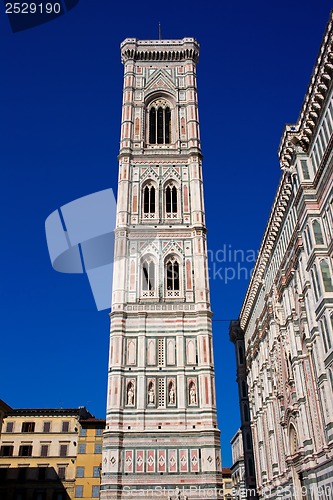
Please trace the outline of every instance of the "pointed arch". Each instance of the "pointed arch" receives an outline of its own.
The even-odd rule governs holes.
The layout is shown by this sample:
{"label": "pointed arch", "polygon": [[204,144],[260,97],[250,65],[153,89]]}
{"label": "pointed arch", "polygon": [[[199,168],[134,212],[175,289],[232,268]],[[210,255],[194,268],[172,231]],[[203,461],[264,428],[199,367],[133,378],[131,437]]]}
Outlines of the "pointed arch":
{"label": "pointed arch", "polygon": [[299,446],[298,435],[294,424],[292,423],[290,423],[289,428],[289,442],[290,454],[293,455],[296,453],[297,453]]}
{"label": "pointed arch", "polygon": [[153,380],[151,380],[148,382],[147,395],[147,404],[151,406],[154,406],[155,404],[155,385]]}
{"label": "pointed arch", "polygon": [[187,343],[186,347],[187,347],[186,351],[187,357],[187,363],[190,364],[195,364],[196,362],[196,349],[195,340],[192,338],[188,339],[187,338]]}
{"label": "pointed arch", "polygon": [[167,340],[167,364],[170,365],[174,365],[176,364],[175,347],[175,339],[173,338]]}
{"label": "pointed arch", "polygon": [[155,297],[157,292],[157,286],[156,265],[155,260],[150,254],[143,257],[141,263],[141,297]]}
{"label": "pointed arch", "polygon": [[327,260],[323,259],[320,262],[320,266],[321,274],[325,292],[331,292],[333,291],[332,278],[330,268],[328,263]]}
{"label": "pointed arch", "polygon": [[197,406],[197,389],[195,381],[191,380],[189,384],[189,405]]}
{"label": "pointed arch", "polygon": [[315,244],[320,245],[324,245],[324,241],[322,231],[321,226],[318,220],[316,218],[312,223],[313,235],[314,233]]}
{"label": "pointed arch", "polygon": [[177,189],[175,185],[167,185],[165,192],[166,192],[166,213],[172,213],[177,212]]}
{"label": "pointed arch", "polygon": [[158,209],[157,211],[158,203],[157,204],[158,190],[156,181],[149,178],[143,182],[141,189],[141,212],[143,220],[155,218],[158,216]]}
{"label": "pointed arch", "polygon": [[168,384],[168,405],[174,406],[176,403],[176,399],[175,384],[173,380],[170,380]]}
{"label": "pointed arch", "polygon": [[127,342],[127,364],[130,365],[135,365],[136,363],[136,340],[134,339],[128,339]]}
{"label": "pointed arch", "polygon": [[172,115],[171,106],[169,102],[165,99],[156,99],[149,105],[148,116],[148,126],[149,132],[148,136],[149,140],[149,144],[154,145],[158,144],[162,145],[171,143],[172,129],[171,131]]}
{"label": "pointed arch", "polygon": [[179,259],[174,255],[166,256],[164,268],[165,282],[165,287],[166,297],[180,297],[181,285],[181,278],[180,274],[181,270]]}
{"label": "pointed arch", "polygon": [[173,219],[178,217],[178,213],[180,209],[180,199],[178,183],[176,183],[173,179],[169,179],[164,186],[164,210],[166,219]]}
{"label": "pointed arch", "polygon": [[147,351],[147,364],[150,365],[156,365],[156,340],[154,339],[150,339],[148,340]]}
{"label": "pointed arch", "polygon": [[127,383],[126,390],[126,405],[129,406],[134,406],[135,404],[135,396],[134,385],[132,381],[130,381]]}

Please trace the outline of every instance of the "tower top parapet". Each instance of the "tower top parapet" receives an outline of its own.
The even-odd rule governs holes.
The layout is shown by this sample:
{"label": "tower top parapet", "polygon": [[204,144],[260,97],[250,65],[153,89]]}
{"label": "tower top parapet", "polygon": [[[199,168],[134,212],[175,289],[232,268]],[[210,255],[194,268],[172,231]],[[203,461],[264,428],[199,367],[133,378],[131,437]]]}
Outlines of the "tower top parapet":
{"label": "tower top parapet", "polygon": [[198,62],[200,46],[198,42],[193,38],[184,38],[180,40],[138,40],[134,38],[126,38],[121,45],[121,56],[123,64],[128,60],[143,61],[184,61],[189,59],[194,61],[196,63]]}

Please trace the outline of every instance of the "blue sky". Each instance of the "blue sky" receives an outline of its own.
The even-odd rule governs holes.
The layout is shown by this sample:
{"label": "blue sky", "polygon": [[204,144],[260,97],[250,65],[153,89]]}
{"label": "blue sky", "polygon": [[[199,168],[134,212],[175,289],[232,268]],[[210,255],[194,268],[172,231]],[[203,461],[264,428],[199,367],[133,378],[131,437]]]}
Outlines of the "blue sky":
{"label": "blue sky", "polygon": [[300,110],[331,8],[330,1],[300,0],[179,3],[138,2],[116,3],[109,0],[80,0],[78,6],[59,19],[32,29],[13,34],[4,12],[0,12],[1,65],[2,72],[0,156],[1,162],[1,222],[2,234],[0,280],[1,304],[1,366],[0,397],[13,407],[72,407],[84,405],[99,418],[105,415],[109,322],[108,311],[97,312],[86,276],[58,274],[51,267],[45,239],[44,224],[48,215],[62,205],[82,196],[111,187],[116,191],[122,92],[122,66],[120,60],[119,45],[126,36],[147,39],[158,38],[158,21],[162,24],[162,38],[196,37],[200,43],[201,52],[198,70],[199,106],[204,167],[205,198],[211,273],[211,292],[219,423],[222,434],[223,466],[231,465],[229,441],[239,426],[234,354],[228,335],[229,320],[238,317],[247,286],[246,271],[240,271],[240,277],[225,283],[226,268],[253,267],[253,262],[243,263],[240,251],[235,262],[225,262],[224,250],[242,250],[249,261],[259,246],[280,176],[277,151],[284,124],[295,122]]}

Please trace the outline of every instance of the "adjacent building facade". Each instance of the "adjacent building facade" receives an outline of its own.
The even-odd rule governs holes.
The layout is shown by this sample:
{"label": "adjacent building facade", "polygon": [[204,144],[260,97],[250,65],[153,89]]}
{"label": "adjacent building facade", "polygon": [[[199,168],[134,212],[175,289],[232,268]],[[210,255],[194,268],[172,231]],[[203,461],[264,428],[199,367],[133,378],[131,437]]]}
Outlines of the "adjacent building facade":
{"label": "adjacent building facade", "polygon": [[96,419],[83,407],[71,409],[13,409],[3,405],[5,409],[0,440],[0,500],[67,500],[77,498],[93,499],[99,497],[101,460],[102,454],[102,433],[106,421]]}
{"label": "adjacent building facade", "polygon": [[332,17],[327,27],[299,118],[296,124],[286,126],[279,149],[279,157],[283,172],[255,267],[238,320],[230,326],[244,336],[245,354],[258,491],[261,497],[309,499],[332,498],[333,484],[333,296],[332,269],[333,229],[333,152],[333,102],[332,97],[333,53]]}
{"label": "adjacent building facade", "polygon": [[75,494],[75,498],[82,498],[88,500],[92,500],[99,497],[100,493],[100,483],[102,460],[102,447],[103,431],[105,427],[105,420],[90,417],[85,419],[80,419],[79,423],[78,450],[76,461],[76,471]]}
{"label": "adjacent building facade", "polygon": [[[233,493],[232,482],[231,473],[231,469],[227,467],[223,468],[222,467],[222,471],[223,491],[223,497],[222,495],[223,500],[232,500],[233,497],[234,499]],[[215,497],[218,498],[218,497],[219,496]]]}
{"label": "adjacent building facade", "polygon": [[237,322],[231,322],[229,331],[230,339],[235,344],[235,351],[237,362],[237,378],[240,412],[241,426],[239,430],[231,441],[233,465],[232,464],[233,475],[233,479],[239,487],[236,493],[239,497],[257,499],[256,486],[256,478],[251,427],[249,398],[246,367],[244,335]]}
{"label": "adjacent building facade", "polygon": [[243,498],[246,492],[245,471],[243,442],[242,433],[241,429],[238,430],[231,440],[232,461],[231,474],[233,493],[233,498],[236,500]]}
{"label": "adjacent building facade", "polygon": [[196,79],[196,65],[199,53],[198,43],[192,37],[179,40],[148,40],[126,39],[120,47],[124,69],[124,82],[119,169],[117,220],[115,235],[115,250],[106,428],[104,438],[101,490],[102,500],[141,497],[143,489],[150,498],[202,498],[199,489],[222,488],[220,442],[216,416],[215,388],[206,242],[206,235]]}

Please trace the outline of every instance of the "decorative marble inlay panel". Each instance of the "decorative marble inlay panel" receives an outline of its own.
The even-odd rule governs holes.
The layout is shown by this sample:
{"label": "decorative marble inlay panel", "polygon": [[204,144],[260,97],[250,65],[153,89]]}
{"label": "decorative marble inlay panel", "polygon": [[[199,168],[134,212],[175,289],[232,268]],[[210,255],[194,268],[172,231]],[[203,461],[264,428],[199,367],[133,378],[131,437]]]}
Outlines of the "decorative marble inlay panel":
{"label": "decorative marble inlay panel", "polygon": [[166,450],[158,450],[158,472],[166,472]]}
{"label": "decorative marble inlay panel", "polygon": [[177,450],[173,449],[175,450],[168,450],[168,471],[171,472],[177,472]]}
{"label": "decorative marble inlay panel", "polygon": [[144,472],[144,451],[142,450],[137,450],[136,453],[136,472]]}
{"label": "decorative marble inlay panel", "polygon": [[126,339],[126,359],[127,365],[135,365],[136,363],[136,339],[132,338],[130,339]]}
{"label": "decorative marble inlay panel", "polygon": [[175,356],[175,339],[168,339],[167,342],[167,364],[170,365],[175,365],[176,361]]}
{"label": "decorative marble inlay panel", "polygon": [[198,449],[193,449],[191,450],[190,451],[190,456],[191,472],[199,472],[199,456]]}
{"label": "decorative marble inlay panel", "polygon": [[147,364],[150,365],[156,365],[156,339],[147,338]]}
{"label": "decorative marble inlay panel", "polygon": [[125,472],[133,473],[133,450],[126,450],[125,453],[125,462],[124,466]]}
{"label": "decorative marble inlay panel", "polygon": [[196,364],[196,348],[195,339],[191,338],[187,338],[186,341],[186,354],[187,364]]}
{"label": "decorative marble inlay panel", "polygon": [[147,453],[147,472],[155,472],[155,450],[148,450]]}
{"label": "decorative marble inlay panel", "polygon": [[179,454],[180,458],[180,472],[188,472],[188,450],[180,450]]}

